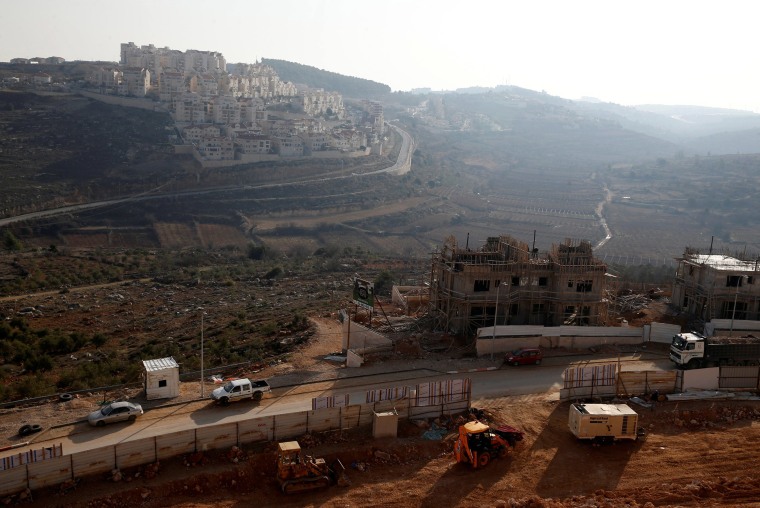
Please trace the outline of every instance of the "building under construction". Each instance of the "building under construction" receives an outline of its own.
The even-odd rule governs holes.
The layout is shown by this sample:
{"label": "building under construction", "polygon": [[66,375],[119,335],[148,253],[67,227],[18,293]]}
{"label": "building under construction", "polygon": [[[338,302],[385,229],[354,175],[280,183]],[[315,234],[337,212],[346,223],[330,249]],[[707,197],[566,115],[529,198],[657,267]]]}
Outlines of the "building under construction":
{"label": "building under construction", "polygon": [[433,253],[430,288],[430,307],[436,322],[436,328],[467,335],[474,333],[477,328],[496,325],[534,325],[557,326],[564,324],[597,326],[604,323],[607,308],[603,298],[606,287],[606,264],[594,258],[589,241],[576,242],[569,239],[558,245],[553,245],[549,253],[540,255],[537,249],[530,249],[527,244],[508,236],[490,237],[481,249],[459,248],[453,235],[447,239],[440,252]]}
{"label": "building under construction", "polygon": [[672,301],[684,310],[706,322],[716,319],[756,320],[760,319],[760,284],[757,283],[759,260],[756,258],[745,260],[721,254],[700,254],[687,251],[683,257],[677,259],[678,264],[673,289]]}

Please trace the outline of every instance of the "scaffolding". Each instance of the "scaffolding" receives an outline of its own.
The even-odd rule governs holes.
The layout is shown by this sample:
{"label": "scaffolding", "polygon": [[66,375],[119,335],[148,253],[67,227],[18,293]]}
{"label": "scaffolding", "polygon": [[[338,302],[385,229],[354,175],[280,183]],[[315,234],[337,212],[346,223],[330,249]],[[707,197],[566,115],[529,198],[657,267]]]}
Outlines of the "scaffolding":
{"label": "scaffolding", "polygon": [[534,248],[508,235],[489,237],[480,249],[459,248],[453,236],[447,238],[441,249],[432,255],[430,281],[430,304],[435,328],[472,336],[477,328],[500,325],[533,325],[556,326],[567,324],[596,326],[604,323],[606,312],[604,301],[606,264],[594,258],[591,245],[588,241],[565,240],[542,255]]}
{"label": "scaffolding", "polygon": [[687,251],[682,257],[676,258],[677,266],[673,288],[672,302],[705,323],[717,319],[757,320],[760,316],[760,285],[758,281],[760,259],[756,257],[748,259],[721,254],[702,254]]}

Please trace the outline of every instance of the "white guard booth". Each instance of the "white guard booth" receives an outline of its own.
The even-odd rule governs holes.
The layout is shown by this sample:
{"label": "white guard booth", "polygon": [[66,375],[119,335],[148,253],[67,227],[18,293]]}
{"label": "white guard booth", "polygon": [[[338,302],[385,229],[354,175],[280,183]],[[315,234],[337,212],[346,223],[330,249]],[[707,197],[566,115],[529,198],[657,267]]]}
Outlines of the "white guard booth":
{"label": "white guard booth", "polygon": [[167,358],[147,360],[143,361],[145,369],[145,393],[148,400],[178,397],[179,393],[179,366],[172,356]]}

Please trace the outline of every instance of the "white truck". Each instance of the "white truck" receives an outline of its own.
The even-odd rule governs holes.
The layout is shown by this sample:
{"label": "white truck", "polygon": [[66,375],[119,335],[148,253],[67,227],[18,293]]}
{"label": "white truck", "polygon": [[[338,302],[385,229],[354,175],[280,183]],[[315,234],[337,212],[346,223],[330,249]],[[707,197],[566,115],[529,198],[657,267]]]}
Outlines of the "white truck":
{"label": "white truck", "polygon": [[212,391],[210,398],[225,406],[231,401],[243,399],[252,399],[259,402],[263,397],[264,393],[271,391],[271,387],[266,380],[257,380],[253,381],[247,378],[229,380],[226,384]]}
{"label": "white truck", "polygon": [[607,443],[623,439],[637,440],[638,434],[638,414],[626,404],[591,404],[575,403],[570,406],[569,417],[569,427],[572,433],[579,439],[590,440],[601,443]]}
{"label": "white truck", "polygon": [[760,364],[760,338],[750,335],[742,337],[707,337],[696,332],[676,334],[672,339],[669,358],[679,368],[693,369],[714,366],[746,365],[750,366]]}

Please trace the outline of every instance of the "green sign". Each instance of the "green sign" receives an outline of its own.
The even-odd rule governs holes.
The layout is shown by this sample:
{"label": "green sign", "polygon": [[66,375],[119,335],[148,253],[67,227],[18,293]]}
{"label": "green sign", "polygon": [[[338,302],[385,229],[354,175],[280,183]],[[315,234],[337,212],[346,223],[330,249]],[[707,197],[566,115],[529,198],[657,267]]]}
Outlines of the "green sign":
{"label": "green sign", "polygon": [[374,305],[374,285],[370,282],[359,278],[355,278],[352,296],[354,303],[373,311]]}

